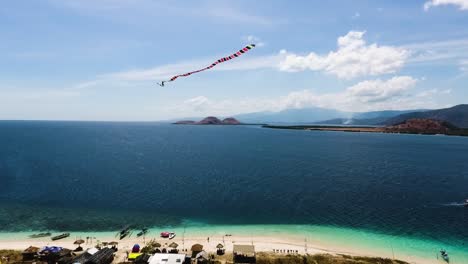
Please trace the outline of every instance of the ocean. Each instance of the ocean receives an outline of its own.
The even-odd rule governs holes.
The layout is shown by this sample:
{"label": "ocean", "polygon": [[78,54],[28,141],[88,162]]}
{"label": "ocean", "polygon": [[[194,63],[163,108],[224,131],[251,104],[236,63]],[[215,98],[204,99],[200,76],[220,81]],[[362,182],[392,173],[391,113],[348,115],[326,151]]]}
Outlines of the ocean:
{"label": "ocean", "polygon": [[409,241],[424,241],[434,247],[448,247],[455,251],[468,252],[468,209],[462,206],[462,201],[468,197],[468,137],[308,131],[267,129],[256,126],[190,126],[153,123],[10,121],[0,121],[0,233],[53,230],[60,231],[116,231],[129,223],[137,227],[171,227],[180,228],[191,224],[197,226],[271,227],[321,233],[323,237],[339,233],[374,234]]}

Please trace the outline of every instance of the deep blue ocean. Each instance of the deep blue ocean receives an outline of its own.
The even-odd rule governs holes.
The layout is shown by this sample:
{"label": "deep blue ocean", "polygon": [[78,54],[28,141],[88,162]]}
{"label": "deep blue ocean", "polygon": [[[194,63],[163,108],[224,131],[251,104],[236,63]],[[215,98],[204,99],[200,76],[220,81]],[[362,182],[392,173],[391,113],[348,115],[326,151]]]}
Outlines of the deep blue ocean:
{"label": "deep blue ocean", "polygon": [[188,219],[215,224],[315,224],[367,229],[389,234],[422,237],[453,243],[468,244],[468,210],[460,204],[468,195],[468,137],[435,136],[279,130],[250,126],[181,126],[153,123],[1,121],[0,126],[0,231],[43,230],[117,230],[125,224],[145,226],[178,226]]}

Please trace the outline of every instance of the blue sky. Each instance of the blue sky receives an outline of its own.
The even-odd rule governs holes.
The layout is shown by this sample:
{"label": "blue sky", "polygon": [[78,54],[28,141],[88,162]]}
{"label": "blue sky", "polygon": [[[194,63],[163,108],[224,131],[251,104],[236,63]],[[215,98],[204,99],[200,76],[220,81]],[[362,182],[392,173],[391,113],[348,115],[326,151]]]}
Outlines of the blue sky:
{"label": "blue sky", "polygon": [[[257,111],[277,111],[289,108],[325,107],[349,111],[360,111],[392,109],[437,108],[468,102],[468,0],[360,1],[246,1],[106,0],[6,0],[0,4],[0,119],[97,120],[161,120],[184,117],[210,115],[224,116]],[[239,58],[219,65],[211,70],[172,82],[163,88],[155,84],[173,75],[205,67],[218,58],[232,53],[251,41],[259,47]]]}

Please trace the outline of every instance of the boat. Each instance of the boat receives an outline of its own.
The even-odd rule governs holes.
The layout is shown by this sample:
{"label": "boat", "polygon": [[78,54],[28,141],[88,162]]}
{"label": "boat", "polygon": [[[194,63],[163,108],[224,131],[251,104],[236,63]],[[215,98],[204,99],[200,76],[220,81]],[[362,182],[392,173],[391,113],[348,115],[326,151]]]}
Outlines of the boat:
{"label": "boat", "polygon": [[70,233],[64,233],[59,235],[58,235],[51,238],[53,241],[65,238],[70,236]]}
{"label": "boat", "polygon": [[51,233],[49,232],[45,233],[42,233],[29,235],[29,238],[38,238],[51,236]]}
{"label": "boat", "polygon": [[464,207],[468,207],[468,199],[466,199],[464,203]]}
{"label": "boat", "polygon": [[148,233],[149,232],[148,228],[143,228],[138,234],[137,232],[137,237],[140,237]]}
{"label": "boat", "polygon": [[120,231],[116,234],[116,237],[119,237],[120,241],[121,240],[126,237],[131,233],[130,226],[126,225],[128,226],[126,226]]}
{"label": "boat", "polygon": [[445,251],[447,250],[442,250],[444,249],[440,250],[441,255],[444,260],[448,263],[449,261],[449,257],[447,252]]}
{"label": "boat", "polygon": [[120,240],[121,240],[126,237],[130,235],[131,233],[131,231],[132,230],[128,229],[122,232],[120,232],[120,237],[119,235]]}
{"label": "boat", "polygon": [[160,236],[163,238],[167,238],[172,239],[177,235],[173,232],[161,232]]}

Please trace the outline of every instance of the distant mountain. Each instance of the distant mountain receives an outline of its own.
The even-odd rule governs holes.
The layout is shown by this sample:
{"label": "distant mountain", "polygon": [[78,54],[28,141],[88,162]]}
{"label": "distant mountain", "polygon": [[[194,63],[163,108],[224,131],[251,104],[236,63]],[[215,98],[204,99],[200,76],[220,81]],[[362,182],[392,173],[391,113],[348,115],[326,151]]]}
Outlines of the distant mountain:
{"label": "distant mountain", "polygon": [[402,114],[388,119],[382,122],[381,121],[381,125],[394,125],[402,123],[409,119],[428,119],[439,120],[447,122],[461,128],[468,128],[468,104],[462,104],[452,107],[443,109],[433,110],[422,112],[418,112]]}
{"label": "distant mountain", "polygon": [[294,109],[288,109],[277,112],[258,112],[236,115],[235,117],[248,123],[306,123],[344,125],[375,125],[383,122],[390,118],[401,114],[419,111],[426,111],[424,110],[393,110],[364,112],[345,112],[332,109],[313,107],[314,108]]}
{"label": "distant mountain", "polygon": [[404,114],[416,112],[420,112],[429,111],[426,109],[415,109],[411,110],[386,110],[380,111],[362,112],[358,112],[353,114],[352,117],[355,119],[370,119],[385,118],[389,118]]}
{"label": "distant mountain", "polygon": [[243,124],[236,119],[231,117],[221,120],[218,118],[213,116],[209,116],[197,122],[196,121],[188,120],[184,120],[175,122],[172,124],[183,125],[238,125]]}
{"label": "distant mountain", "polygon": [[242,120],[247,123],[308,123],[315,122],[320,120],[324,120],[343,117],[349,115],[347,113],[332,109],[321,108],[317,108],[313,108],[295,109],[288,109],[277,112],[258,112],[243,114],[241,114],[234,116],[238,119]]}
{"label": "distant mountain", "polygon": [[377,117],[375,118],[364,119],[348,118],[339,118],[321,121],[315,122],[313,122],[313,124],[326,125],[359,125],[370,126],[374,126],[386,121],[389,118],[383,117]]}

